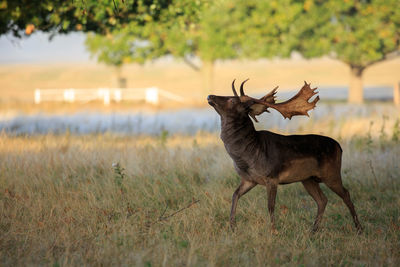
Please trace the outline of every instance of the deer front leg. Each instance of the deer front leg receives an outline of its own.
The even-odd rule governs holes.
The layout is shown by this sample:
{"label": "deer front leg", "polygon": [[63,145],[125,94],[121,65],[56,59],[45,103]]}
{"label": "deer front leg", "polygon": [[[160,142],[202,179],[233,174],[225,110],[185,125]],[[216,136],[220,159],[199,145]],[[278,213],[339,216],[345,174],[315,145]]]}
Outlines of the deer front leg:
{"label": "deer front leg", "polygon": [[277,191],[277,184],[273,183],[267,183],[266,188],[267,186],[268,204],[268,208],[271,224],[271,228],[272,232],[276,232],[275,225],[275,220],[274,213],[275,203]]}
{"label": "deer front leg", "polygon": [[254,187],[256,186],[256,183],[255,183],[242,179],[241,183],[237,189],[235,191],[232,197],[232,204],[230,216],[230,226],[233,231],[236,226],[236,222],[235,218],[237,203],[240,197],[247,193],[249,191]]}

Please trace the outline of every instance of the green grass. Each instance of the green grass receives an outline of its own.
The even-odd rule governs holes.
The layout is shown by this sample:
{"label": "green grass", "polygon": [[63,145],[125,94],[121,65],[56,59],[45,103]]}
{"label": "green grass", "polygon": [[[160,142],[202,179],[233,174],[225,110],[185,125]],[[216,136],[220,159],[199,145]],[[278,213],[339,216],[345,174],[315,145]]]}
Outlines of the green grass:
{"label": "green grass", "polygon": [[[239,200],[237,216],[238,231],[232,233],[229,228],[229,214],[232,194],[241,180],[236,174],[219,138],[215,135],[199,135],[194,137],[168,136],[161,138],[139,137],[121,137],[108,135],[12,137],[2,134],[0,138],[0,259],[1,265],[45,265],[60,266],[69,265],[204,266],[208,265],[227,266],[311,266],[398,266],[400,262],[400,166],[400,143],[390,138],[374,139],[367,137],[342,138],[341,143],[344,151],[343,180],[350,193],[365,230],[361,235],[357,235],[348,210],[340,198],[324,186],[322,187],[329,200],[320,231],[314,235],[310,232],[316,212],[316,204],[299,183],[279,187],[276,209],[277,234],[270,234],[265,187],[258,186]],[[183,210],[164,220],[168,216],[181,209]],[[200,201],[185,209],[191,202]]]}

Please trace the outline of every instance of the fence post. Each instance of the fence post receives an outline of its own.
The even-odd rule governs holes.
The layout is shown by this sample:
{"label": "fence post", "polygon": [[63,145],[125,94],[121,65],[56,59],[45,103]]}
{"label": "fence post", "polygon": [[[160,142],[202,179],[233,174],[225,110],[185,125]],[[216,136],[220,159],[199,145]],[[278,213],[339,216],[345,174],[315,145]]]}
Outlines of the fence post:
{"label": "fence post", "polygon": [[35,104],[39,104],[41,101],[41,94],[40,89],[35,89],[34,96],[34,102]]}
{"label": "fence post", "polygon": [[152,88],[147,88],[145,92],[145,99],[146,103],[149,103],[157,105],[159,102],[159,95],[158,88],[154,87],[150,87]]}
{"label": "fence post", "polygon": [[73,101],[74,103],[75,97],[75,93],[74,89],[68,89],[64,90],[64,95],[63,93],[64,101],[72,103]]}
{"label": "fence post", "polygon": [[114,91],[114,99],[118,104],[122,99],[122,94],[120,89],[118,89]]}
{"label": "fence post", "polygon": [[400,106],[400,82],[396,82],[394,86],[393,96],[393,100],[395,105]]}
{"label": "fence post", "polygon": [[74,89],[70,89],[70,101],[71,103],[74,102],[75,98],[75,90]]}
{"label": "fence post", "polygon": [[106,89],[105,88],[103,97],[104,105],[109,105],[110,103],[110,93],[109,89]]}
{"label": "fence post", "polygon": [[68,101],[69,99],[69,92],[67,88],[66,90],[64,90],[63,94],[63,98],[65,102],[70,102]]}

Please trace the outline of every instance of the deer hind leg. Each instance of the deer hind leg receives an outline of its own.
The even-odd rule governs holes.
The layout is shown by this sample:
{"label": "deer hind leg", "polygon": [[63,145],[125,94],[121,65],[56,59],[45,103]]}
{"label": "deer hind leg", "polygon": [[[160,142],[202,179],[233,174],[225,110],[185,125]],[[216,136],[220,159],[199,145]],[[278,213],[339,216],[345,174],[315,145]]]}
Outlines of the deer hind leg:
{"label": "deer hind leg", "polygon": [[357,229],[358,233],[362,233],[362,227],[358,219],[358,217],[353,204],[350,197],[350,194],[346,188],[342,185],[341,178],[339,177],[340,181],[333,183],[326,183],[327,186],[338,195],[341,197],[348,208],[352,216],[355,226]]}
{"label": "deer hind leg", "polygon": [[242,179],[241,183],[237,189],[235,191],[232,197],[232,204],[230,216],[230,226],[233,231],[236,226],[236,219],[235,219],[237,203],[240,197],[247,193],[249,191],[256,186],[256,183],[255,183],[248,181]]}
{"label": "deer hind leg", "polygon": [[328,201],[326,197],[322,191],[318,183],[312,178],[311,178],[304,181],[302,181],[302,183],[306,190],[311,196],[315,201],[317,203],[318,209],[317,215],[312,229],[313,232],[316,232],[322,219],[324,211]]}
{"label": "deer hind leg", "polygon": [[277,185],[273,183],[267,183],[266,188],[267,188],[268,202],[268,210],[270,218],[271,224],[271,230],[275,233],[276,233],[275,224],[275,217],[274,215],[275,203],[277,192]]}

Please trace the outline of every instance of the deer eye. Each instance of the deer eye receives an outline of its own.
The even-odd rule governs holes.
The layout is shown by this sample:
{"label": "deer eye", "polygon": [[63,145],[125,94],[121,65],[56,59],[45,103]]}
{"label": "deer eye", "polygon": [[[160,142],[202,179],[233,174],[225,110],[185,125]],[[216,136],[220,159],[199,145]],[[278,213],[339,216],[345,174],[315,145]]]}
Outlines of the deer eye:
{"label": "deer eye", "polygon": [[237,102],[237,99],[233,98],[231,98],[230,100],[229,98],[229,103],[234,104],[238,103]]}

